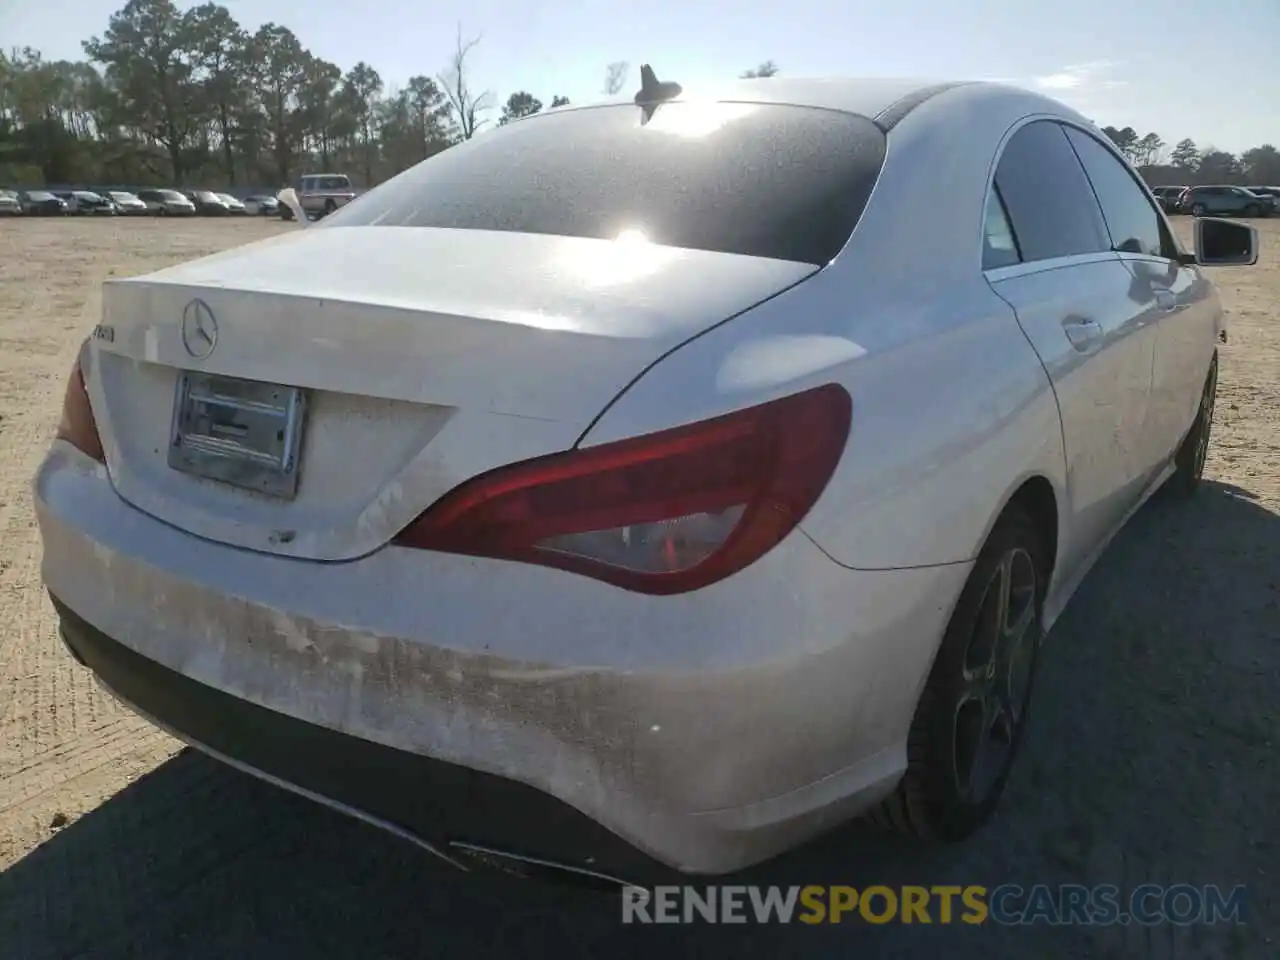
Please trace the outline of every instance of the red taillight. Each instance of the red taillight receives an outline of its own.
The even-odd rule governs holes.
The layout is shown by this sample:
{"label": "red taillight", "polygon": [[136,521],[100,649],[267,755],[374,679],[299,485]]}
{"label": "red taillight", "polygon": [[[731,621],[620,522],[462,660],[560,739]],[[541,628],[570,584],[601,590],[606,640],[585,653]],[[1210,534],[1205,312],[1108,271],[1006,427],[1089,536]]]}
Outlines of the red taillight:
{"label": "red taillight", "polygon": [[80,361],[78,357],[71,370],[64,397],[64,401],[56,437],[70,443],[82,452],[101,463],[105,463],[105,456],[90,404]]}
{"label": "red taillight", "polygon": [[843,387],[827,385],[735,413],[683,427],[502,467],[463,483],[444,496],[396,536],[400,546],[513,560],[562,568],[645,593],[670,594],[694,590],[724,578],[754,562],[786,536],[815,503],[839,462],[850,430],[851,400]]}

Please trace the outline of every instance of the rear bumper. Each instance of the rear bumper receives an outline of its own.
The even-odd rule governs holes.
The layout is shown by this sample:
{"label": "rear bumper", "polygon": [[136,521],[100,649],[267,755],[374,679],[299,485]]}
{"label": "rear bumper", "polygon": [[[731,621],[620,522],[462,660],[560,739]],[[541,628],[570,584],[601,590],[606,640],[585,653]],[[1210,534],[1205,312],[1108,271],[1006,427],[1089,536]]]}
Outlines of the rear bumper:
{"label": "rear bumper", "polygon": [[194,538],[133,508],[117,496],[102,466],[57,440],[35,478],[35,504],[44,548],[43,581],[60,605],[69,645],[118,695],[158,723],[223,757],[437,844],[464,841],[635,880],[656,863],[685,873],[728,873],[775,855],[862,811],[891,789],[905,768],[905,742],[916,699],[969,565],[873,572],[841,568],[798,532],[739,575],[694,594],[655,599],[539,567],[389,548],[347,563],[314,563],[242,550]]}
{"label": "rear bumper", "polygon": [[467,853],[451,844],[463,841],[539,860],[560,863],[634,883],[653,882],[671,872],[583,814],[537,789],[508,779],[381,745],[296,719],[217,690],[143,657],[90,625],[51,594],[60,619],[64,642],[77,661],[92,670],[106,689],[137,712],[192,745],[255,774],[407,834],[466,866]]}

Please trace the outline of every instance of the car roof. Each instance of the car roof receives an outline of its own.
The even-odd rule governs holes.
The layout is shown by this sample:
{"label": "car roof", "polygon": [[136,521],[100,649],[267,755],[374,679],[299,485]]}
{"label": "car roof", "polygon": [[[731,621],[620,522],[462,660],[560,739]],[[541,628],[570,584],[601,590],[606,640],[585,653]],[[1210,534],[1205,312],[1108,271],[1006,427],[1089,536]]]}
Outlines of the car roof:
{"label": "car roof", "polygon": [[[970,106],[979,101],[1004,101],[1009,104],[1022,103],[1031,111],[1089,122],[1062,103],[1022,87],[997,81],[915,77],[770,77],[687,84],[676,101],[714,100],[794,106],[842,111],[870,118],[886,131],[894,127],[917,107],[948,91],[964,88],[967,95],[952,99],[957,107]],[[572,104],[523,118],[519,123],[565,111],[634,102],[630,96],[592,103]]]}
{"label": "car roof", "polygon": [[[912,106],[933,94],[958,84],[954,81],[899,77],[828,78],[770,77],[686,84],[677,101],[710,99],[728,101],[808,107],[843,111],[871,118],[886,114],[897,105]],[[634,102],[632,95],[602,101],[573,104],[555,108],[555,113],[566,111]]]}

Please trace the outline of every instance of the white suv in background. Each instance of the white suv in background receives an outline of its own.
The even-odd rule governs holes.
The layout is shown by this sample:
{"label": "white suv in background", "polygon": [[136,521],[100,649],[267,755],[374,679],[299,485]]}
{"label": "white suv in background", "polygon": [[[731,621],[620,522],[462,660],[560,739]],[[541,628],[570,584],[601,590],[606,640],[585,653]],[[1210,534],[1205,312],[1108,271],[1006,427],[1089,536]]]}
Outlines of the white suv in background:
{"label": "white suv in background", "polygon": [[[295,189],[300,203],[309,218],[323,217],[346,205],[357,195],[348,176],[341,174],[320,174],[316,175],[306,175],[300,178]],[[295,217],[288,206],[281,204],[280,214],[283,220],[291,220]]]}

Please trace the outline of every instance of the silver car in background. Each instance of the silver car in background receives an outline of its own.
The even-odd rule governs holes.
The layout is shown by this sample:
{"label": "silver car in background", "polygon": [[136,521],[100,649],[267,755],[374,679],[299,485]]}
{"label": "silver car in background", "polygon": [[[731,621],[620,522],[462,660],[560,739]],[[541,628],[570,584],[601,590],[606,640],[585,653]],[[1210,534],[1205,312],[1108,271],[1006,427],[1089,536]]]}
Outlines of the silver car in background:
{"label": "silver car in background", "polygon": [[154,216],[195,216],[196,208],[193,202],[177,190],[149,188],[137,191],[137,196]]}
{"label": "silver car in background", "polygon": [[151,212],[148,205],[131,192],[123,191],[108,191],[106,195],[112,201],[119,215],[130,216],[136,216],[145,215]]}

